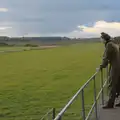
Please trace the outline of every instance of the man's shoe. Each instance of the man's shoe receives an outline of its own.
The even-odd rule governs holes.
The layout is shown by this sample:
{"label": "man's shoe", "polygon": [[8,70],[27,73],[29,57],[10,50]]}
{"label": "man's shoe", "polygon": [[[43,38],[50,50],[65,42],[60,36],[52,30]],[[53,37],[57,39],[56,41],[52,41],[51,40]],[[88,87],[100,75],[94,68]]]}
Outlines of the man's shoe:
{"label": "man's shoe", "polygon": [[114,106],[116,107],[120,107],[120,103],[119,103]]}
{"label": "man's shoe", "polygon": [[115,107],[112,105],[106,105],[101,108],[106,109],[111,109]]}

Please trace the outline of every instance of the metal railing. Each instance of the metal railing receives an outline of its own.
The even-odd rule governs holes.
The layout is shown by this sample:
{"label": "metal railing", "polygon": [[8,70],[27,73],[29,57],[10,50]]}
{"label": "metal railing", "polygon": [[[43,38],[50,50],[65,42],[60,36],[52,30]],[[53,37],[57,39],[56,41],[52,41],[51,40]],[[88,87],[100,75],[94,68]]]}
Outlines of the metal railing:
{"label": "metal railing", "polygon": [[[81,96],[81,101],[80,99],[82,109],[81,112],[82,110],[82,115],[79,115],[79,120],[81,116],[81,120],[89,120],[91,115],[92,115],[93,109],[94,111],[94,120],[98,120],[99,115],[97,114],[99,114],[98,109],[98,105],[97,103],[101,95],[101,101],[103,106],[104,104],[104,89],[106,85],[108,77],[108,66],[106,71],[105,69],[103,69],[98,69],[96,73],[81,87],[78,91],[70,100],[65,106],[57,115],[54,120],[63,120],[61,119],[65,116],[64,115],[68,109],[75,101],[78,97],[80,94]],[[85,104],[85,94],[84,92],[87,87],[92,81],[93,83],[94,84],[90,87],[93,88],[94,100],[93,104],[92,104],[90,109],[87,113],[87,115],[85,109],[86,109]],[[96,78],[96,77],[99,72],[100,74],[100,79],[101,83],[99,92],[98,93],[97,95],[97,89],[96,85],[97,87],[96,81],[97,83]],[[106,73],[104,76],[104,70],[105,70],[105,74]],[[70,118],[68,119],[70,120]],[[73,119],[75,120],[75,118]]]}
{"label": "metal railing", "polygon": [[49,110],[40,120],[47,120],[45,119],[50,120],[52,119],[53,120],[55,117],[55,108],[53,108]]}

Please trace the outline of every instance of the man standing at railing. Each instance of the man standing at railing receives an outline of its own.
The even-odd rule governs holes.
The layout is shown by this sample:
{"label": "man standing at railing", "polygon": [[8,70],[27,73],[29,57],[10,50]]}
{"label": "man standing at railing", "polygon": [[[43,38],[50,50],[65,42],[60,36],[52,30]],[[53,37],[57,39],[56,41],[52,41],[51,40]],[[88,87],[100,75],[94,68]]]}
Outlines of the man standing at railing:
{"label": "man standing at railing", "polygon": [[117,90],[117,86],[120,76],[120,57],[119,46],[113,42],[112,43],[111,37],[107,34],[103,32],[101,34],[101,37],[105,46],[105,49],[103,57],[102,64],[100,66],[101,69],[107,67],[107,66],[109,63],[111,67],[110,72],[110,80],[111,78],[110,82],[111,80],[110,86],[110,90],[109,99],[106,105],[102,107],[105,109],[109,108],[113,108],[114,106],[114,104],[116,96]]}
{"label": "man standing at railing", "polygon": [[[119,45],[119,49],[120,51],[120,37],[114,37],[113,39],[112,37],[112,42],[113,42],[118,45]],[[115,91],[117,91],[116,95],[117,99],[120,94],[120,79],[119,77],[119,81],[117,85],[117,90]],[[115,107],[120,107],[120,103],[119,103],[115,105],[117,106]],[[119,53],[120,53],[120,52],[119,52]]]}

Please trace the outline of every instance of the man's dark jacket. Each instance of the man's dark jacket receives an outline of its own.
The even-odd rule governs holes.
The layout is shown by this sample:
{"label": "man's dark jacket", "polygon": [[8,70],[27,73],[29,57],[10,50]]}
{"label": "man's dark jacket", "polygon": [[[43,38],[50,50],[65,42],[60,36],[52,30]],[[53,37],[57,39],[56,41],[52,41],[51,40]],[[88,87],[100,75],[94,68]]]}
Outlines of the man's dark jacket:
{"label": "man's dark jacket", "polygon": [[120,76],[120,57],[119,46],[111,41],[112,42],[108,42],[106,45],[105,50],[103,57],[103,59],[101,67],[104,68],[108,65],[109,62],[111,66],[110,73],[110,77],[111,81],[110,79],[111,84],[110,82],[111,89],[115,89],[119,87],[118,85],[120,78],[119,80]]}

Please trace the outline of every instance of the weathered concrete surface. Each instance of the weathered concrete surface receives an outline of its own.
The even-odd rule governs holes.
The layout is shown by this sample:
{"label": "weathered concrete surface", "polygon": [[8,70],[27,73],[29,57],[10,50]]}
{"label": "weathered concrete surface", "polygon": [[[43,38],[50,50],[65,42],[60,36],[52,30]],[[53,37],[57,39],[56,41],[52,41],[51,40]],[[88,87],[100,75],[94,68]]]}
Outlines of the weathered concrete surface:
{"label": "weathered concrete surface", "polygon": [[102,107],[100,113],[100,118],[98,119],[103,120],[120,120],[120,108],[116,108],[107,110],[103,110]]}
{"label": "weathered concrete surface", "polygon": [[[99,118],[100,116],[99,120],[120,120],[120,107],[116,107],[112,109],[102,109],[102,105],[100,110],[100,114]],[[116,102],[117,104],[120,100],[120,97]]]}

